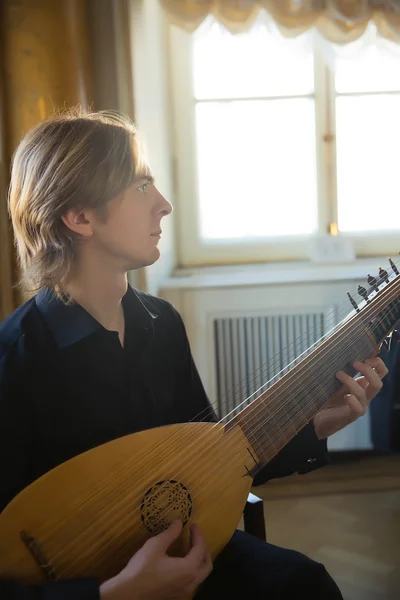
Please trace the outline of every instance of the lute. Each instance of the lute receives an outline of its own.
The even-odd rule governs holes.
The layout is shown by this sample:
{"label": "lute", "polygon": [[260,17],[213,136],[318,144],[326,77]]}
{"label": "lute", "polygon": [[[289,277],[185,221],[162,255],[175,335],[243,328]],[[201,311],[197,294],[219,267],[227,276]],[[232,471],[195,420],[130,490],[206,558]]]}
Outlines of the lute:
{"label": "lute", "polygon": [[349,294],[354,310],[304,357],[226,423],[193,422],[150,429],[117,439],[73,458],[44,475],[16,496],[0,515],[0,578],[29,583],[94,576],[103,581],[119,572],[148,538],[160,532],[177,518],[185,523],[183,538],[188,535],[188,523],[197,522],[214,559],[229,540],[240,519],[255,473],[272,459],[313,417],[327,401],[344,392],[334,374],[341,369],[354,376],[353,362],[376,356],[381,345],[400,318],[400,279],[398,270],[391,260],[391,273],[381,270],[378,279],[369,277],[370,289],[358,288],[364,299],[359,306]]}

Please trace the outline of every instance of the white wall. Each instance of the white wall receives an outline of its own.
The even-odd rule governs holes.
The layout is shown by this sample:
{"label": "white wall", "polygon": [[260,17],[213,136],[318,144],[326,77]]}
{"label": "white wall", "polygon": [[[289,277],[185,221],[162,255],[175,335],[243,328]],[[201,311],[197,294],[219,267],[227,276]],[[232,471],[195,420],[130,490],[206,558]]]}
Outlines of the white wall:
{"label": "white wall", "polygon": [[[166,17],[158,0],[137,0],[132,5],[132,55],[134,94],[134,112],[135,120],[145,140],[149,161],[154,173],[157,187],[164,196],[173,204],[173,162],[171,137],[170,100],[168,92],[167,41]],[[162,283],[172,272],[175,265],[175,249],[173,217],[165,217],[162,224],[163,234],[160,243],[161,258],[152,266],[145,269],[146,286],[149,293],[157,294]]]}

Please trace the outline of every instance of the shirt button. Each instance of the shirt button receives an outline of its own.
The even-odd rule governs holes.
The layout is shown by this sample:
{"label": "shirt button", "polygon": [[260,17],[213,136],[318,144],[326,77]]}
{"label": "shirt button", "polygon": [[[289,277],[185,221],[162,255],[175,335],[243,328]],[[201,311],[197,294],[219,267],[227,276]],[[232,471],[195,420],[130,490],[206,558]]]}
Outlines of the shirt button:
{"label": "shirt button", "polygon": [[306,462],[310,464],[314,463],[316,462],[316,458],[308,458]]}

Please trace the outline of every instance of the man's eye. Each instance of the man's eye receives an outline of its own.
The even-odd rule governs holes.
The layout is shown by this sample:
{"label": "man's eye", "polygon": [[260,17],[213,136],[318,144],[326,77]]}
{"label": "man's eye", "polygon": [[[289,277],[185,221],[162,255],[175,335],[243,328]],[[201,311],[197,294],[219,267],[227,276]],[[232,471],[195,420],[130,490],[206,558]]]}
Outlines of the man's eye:
{"label": "man's eye", "polygon": [[138,186],[139,191],[140,191],[145,194],[146,194],[146,189],[149,184],[147,183],[144,184],[139,187]]}

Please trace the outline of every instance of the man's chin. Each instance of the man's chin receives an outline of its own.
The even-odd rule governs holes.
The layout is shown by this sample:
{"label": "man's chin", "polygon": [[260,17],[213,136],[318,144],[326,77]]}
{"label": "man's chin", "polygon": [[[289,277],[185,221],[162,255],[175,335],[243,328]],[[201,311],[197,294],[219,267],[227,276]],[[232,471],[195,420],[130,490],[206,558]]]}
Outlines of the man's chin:
{"label": "man's chin", "polygon": [[153,251],[151,255],[148,256],[141,259],[131,259],[129,262],[128,271],[134,270],[150,266],[156,262],[160,257],[160,250],[156,247]]}

